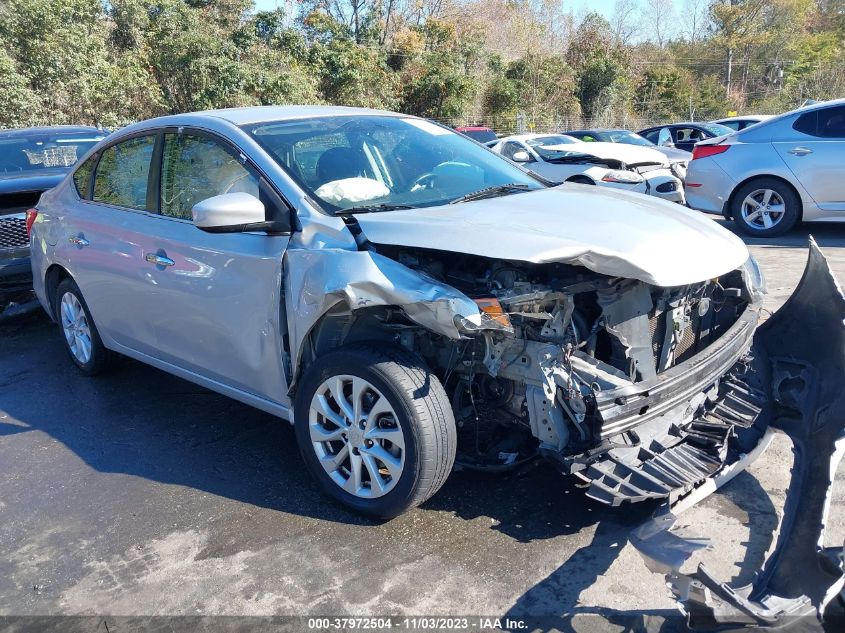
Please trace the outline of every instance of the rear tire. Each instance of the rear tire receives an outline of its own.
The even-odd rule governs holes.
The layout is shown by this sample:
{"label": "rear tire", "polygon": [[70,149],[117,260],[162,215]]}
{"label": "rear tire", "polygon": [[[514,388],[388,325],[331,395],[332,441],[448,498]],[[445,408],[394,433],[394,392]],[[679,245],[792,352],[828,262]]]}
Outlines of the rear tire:
{"label": "rear tire", "polygon": [[72,361],[84,373],[91,376],[101,373],[110,368],[114,362],[115,354],[106,348],[103,344],[86,303],[76,283],[72,279],[68,278],[60,282],[55,293],[53,309],[61,331],[64,344]]}
{"label": "rear tire", "polygon": [[329,353],[313,361],[303,374],[295,399],[295,433],[302,456],[309,470],[327,494],[359,513],[382,519],[392,518],[426,501],[442,486],[453,467],[457,443],[455,423],[450,403],[440,382],[420,358],[401,348],[376,344],[353,344]]}
{"label": "rear tire", "polygon": [[777,178],[757,178],[746,183],[735,192],[731,205],[731,214],[739,230],[746,235],[754,237],[772,237],[782,235],[789,231],[799,221],[801,208],[801,199],[790,186]]}

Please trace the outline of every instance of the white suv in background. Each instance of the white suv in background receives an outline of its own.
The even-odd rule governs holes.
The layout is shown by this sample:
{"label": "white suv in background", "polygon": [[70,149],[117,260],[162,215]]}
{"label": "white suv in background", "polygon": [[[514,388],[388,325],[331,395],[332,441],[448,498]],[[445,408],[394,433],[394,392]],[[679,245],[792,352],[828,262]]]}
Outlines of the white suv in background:
{"label": "white suv in background", "polygon": [[845,98],[816,104],[776,117],[730,135],[701,142],[694,149],[686,181],[687,203],[692,208],[733,218],[740,230],[752,236],[774,236],[783,234],[800,221],[845,221]]}

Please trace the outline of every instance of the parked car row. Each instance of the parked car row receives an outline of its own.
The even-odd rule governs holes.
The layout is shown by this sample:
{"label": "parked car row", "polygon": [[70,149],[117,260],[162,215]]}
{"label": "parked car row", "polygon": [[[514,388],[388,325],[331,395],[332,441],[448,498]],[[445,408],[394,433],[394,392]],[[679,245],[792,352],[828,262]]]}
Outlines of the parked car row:
{"label": "parked car row", "polygon": [[[526,134],[486,140],[488,147],[550,180],[583,183],[647,193],[734,220],[739,230],[750,236],[778,236],[788,231],[799,222],[845,220],[845,99],[825,102],[808,101],[800,109],[780,115],[741,115],[709,122],[681,122],[649,127],[636,133],[622,129],[593,129],[565,130],[558,134]],[[648,150],[661,152],[666,158],[661,166],[645,156]],[[485,140],[495,133],[488,128],[458,128],[475,131],[484,129]],[[638,155],[623,146],[636,146],[643,151]]]}

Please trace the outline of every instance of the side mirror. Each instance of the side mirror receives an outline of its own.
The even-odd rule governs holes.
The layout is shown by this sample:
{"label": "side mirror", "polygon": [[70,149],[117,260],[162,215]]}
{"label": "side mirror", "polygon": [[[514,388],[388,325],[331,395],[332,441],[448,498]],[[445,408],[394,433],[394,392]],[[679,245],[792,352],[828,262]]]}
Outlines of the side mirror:
{"label": "side mirror", "polygon": [[252,231],[288,232],[289,228],[281,222],[266,221],[264,204],[257,198],[250,194],[242,192],[234,192],[211,197],[196,203],[192,209],[192,214],[194,225],[205,231],[215,233],[230,233]]}
{"label": "side mirror", "polygon": [[532,161],[531,157],[528,152],[524,150],[514,152],[512,159],[513,161],[519,163],[527,163]]}

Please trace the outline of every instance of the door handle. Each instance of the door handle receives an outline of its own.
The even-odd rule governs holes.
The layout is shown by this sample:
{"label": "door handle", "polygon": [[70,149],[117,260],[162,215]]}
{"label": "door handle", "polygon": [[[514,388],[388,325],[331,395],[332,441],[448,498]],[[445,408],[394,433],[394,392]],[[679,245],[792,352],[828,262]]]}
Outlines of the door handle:
{"label": "door handle", "polygon": [[68,238],[68,242],[74,245],[79,247],[83,247],[87,246],[91,243],[84,238],[79,236],[71,236]]}
{"label": "door handle", "polygon": [[812,153],[811,149],[804,147],[796,147],[788,151],[788,153],[798,156],[803,156]]}
{"label": "door handle", "polygon": [[175,265],[175,261],[167,257],[153,253],[149,253],[145,255],[145,260],[149,263],[159,266],[171,266]]}

